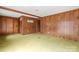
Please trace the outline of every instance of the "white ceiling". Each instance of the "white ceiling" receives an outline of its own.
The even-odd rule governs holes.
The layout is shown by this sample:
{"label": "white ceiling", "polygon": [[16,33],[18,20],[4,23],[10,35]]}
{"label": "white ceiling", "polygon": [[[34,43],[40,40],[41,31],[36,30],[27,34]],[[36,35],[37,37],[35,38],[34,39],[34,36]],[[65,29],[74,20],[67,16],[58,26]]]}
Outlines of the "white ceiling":
{"label": "white ceiling", "polygon": [[[44,16],[46,16],[58,13],[68,11],[74,9],[79,8],[79,6],[5,6],[5,7],[17,10],[21,11],[35,15],[43,17]],[[6,10],[2,9],[0,9],[0,15],[10,16],[15,17],[19,17],[23,15],[23,14],[18,13]]]}

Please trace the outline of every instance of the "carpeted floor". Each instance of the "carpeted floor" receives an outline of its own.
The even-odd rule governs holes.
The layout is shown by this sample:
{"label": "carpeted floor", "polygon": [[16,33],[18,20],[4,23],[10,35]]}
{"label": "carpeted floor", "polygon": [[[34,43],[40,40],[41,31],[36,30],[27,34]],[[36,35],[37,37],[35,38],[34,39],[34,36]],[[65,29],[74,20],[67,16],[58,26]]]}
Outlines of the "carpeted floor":
{"label": "carpeted floor", "polygon": [[26,35],[14,34],[14,35],[0,36],[0,51],[3,52],[1,51],[6,52],[4,51],[9,52],[9,51],[16,52],[27,51],[27,52],[31,51],[29,52],[33,51],[34,52],[41,51],[42,52],[47,51],[51,52],[56,51],[60,51],[61,52],[68,51],[66,52],[71,51],[79,51],[79,41],[67,40],[65,38],[65,40],[62,38],[57,38],[52,36],[41,34],[30,34]]}

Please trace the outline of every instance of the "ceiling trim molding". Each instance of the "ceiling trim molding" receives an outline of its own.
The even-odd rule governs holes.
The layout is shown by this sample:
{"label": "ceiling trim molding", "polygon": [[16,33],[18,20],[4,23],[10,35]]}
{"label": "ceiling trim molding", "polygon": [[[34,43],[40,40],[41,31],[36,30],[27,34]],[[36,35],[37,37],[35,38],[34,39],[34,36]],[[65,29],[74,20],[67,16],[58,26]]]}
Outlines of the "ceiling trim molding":
{"label": "ceiling trim molding", "polygon": [[2,6],[0,6],[1,9],[4,9],[10,11],[19,13],[32,16],[40,18],[40,16],[35,15],[28,13],[21,11],[9,8]]}

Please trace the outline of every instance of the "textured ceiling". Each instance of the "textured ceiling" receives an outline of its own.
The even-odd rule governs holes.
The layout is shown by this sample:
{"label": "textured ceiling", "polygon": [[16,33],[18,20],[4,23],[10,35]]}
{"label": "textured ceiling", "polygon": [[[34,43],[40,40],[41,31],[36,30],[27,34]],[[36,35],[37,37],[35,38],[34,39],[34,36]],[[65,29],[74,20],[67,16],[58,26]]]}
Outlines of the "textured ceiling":
{"label": "textured ceiling", "polygon": [[[5,7],[17,10],[21,11],[35,15],[43,17],[44,16],[46,16],[58,13],[68,11],[74,9],[79,8],[79,6],[5,6]],[[22,14],[18,13],[6,10],[2,9],[0,9],[0,15],[10,16],[14,17],[18,17],[24,15]]]}

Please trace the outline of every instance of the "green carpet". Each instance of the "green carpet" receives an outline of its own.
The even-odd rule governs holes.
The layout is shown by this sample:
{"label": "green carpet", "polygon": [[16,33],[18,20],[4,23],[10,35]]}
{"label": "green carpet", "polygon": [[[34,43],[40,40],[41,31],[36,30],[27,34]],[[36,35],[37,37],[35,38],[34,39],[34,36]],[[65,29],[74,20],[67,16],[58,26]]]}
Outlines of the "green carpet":
{"label": "green carpet", "polygon": [[50,51],[54,52],[52,51],[60,51],[61,52],[68,51],[66,52],[70,51],[68,52],[74,51],[72,52],[77,51],[79,51],[79,41],[67,40],[66,38],[65,40],[62,38],[57,38],[52,36],[41,34],[30,34],[26,35],[14,34],[14,35],[0,36],[0,49],[1,53],[2,51],[6,52],[5,51],[9,52],[10,51],[14,52],[27,51],[42,51],[40,52],[44,51],[42,52],[47,51],[52,52]]}

